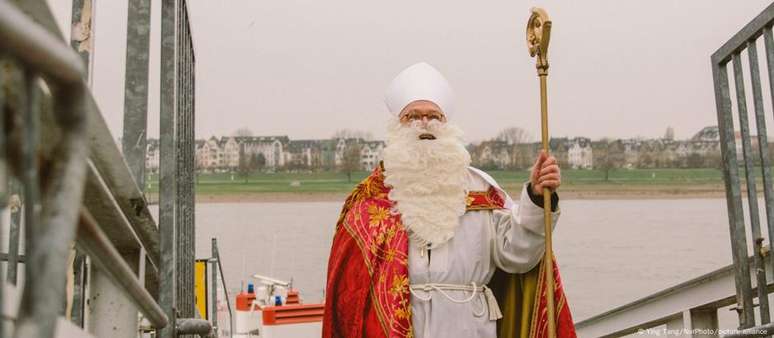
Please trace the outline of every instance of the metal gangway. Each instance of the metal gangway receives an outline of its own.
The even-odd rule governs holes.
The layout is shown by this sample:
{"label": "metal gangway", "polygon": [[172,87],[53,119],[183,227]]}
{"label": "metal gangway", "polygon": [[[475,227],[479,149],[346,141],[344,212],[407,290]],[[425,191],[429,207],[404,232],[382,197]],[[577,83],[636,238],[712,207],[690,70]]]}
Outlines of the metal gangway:
{"label": "metal gangway", "polygon": [[[129,0],[126,63],[124,125],[120,150],[91,93],[91,70],[94,59],[94,0],[73,0],[71,39],[65,41],[45,0],[0,0],[0,212],[0,228],[9,228],[0,243],[7,243],[8,251],[0,254],[4,269],[0,269],[0,338],[99,337],[207,337],[218,335],[217,321],[202,320],[195,309],[194,290],[195,235],[194,194],[195,53],[186,0],[161,0],[161,30],[159,223],[150,213],[145,194],[151,0]],[[213,240],[213,283],[219,278],[225,287],[216,245]],[[213,306],[217,302],[217,286],[211,293]]]}
{"label": "metal gangway", "polygon": [[[688,337],[766,337],[774,335],[769,296],[774,289],[774,260],[770,257],[774,244],[770,237],[774,233],[774,182],[772,178],[768,136],[766,128],[766,115],[774,112],[766,112],[761,74],[761,63],[765,62],[764,71],[768,78],[770,102],[774,102],[774,6],[774,2],[711,55],[711,62],[722,157],[722,173],[724,178],[732,254],[732,264],[576,323],[578,334],[582,337],[617,337],[638,333]],[[738,327],[730,329],[718,328],[718,310],[727,307],[738,314]],[[755,131],[751,133],[748,100],[751,96]],[[759,213],[759,188],[763,191],[765,215]],[[767,244],[762,231],[763,221],[769,236]],[[759,57],[758,48],[759,41],[764,47],[763,55]],[[729,64],[733,71],[732,83],[729,78]],[[742,195],[746,197],[746,209]],[[743,212],[748,209],[748,218]],[[752,242],[748,244],[748,235]]]}

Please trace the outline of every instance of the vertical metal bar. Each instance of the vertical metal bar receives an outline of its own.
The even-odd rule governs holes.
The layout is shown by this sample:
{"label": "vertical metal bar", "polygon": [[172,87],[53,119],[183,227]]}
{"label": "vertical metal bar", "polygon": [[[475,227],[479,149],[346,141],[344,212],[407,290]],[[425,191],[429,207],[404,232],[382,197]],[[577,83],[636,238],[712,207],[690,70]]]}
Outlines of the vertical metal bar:
{"label": "vertical metal bar", "polygon": [[[756,43],[752,42],[748,44],[748,59],[750,67],[752,91],[753,91],[753,100],[755,112],[758,146],[761,167],[764,192],[764,200],[766,212],[767,229],[771,229],[774,224],[774,204],[772,200],[774,197],[774,187],[772,187],[771,166],[771,162],[768,155],[768,142],[760,77],[759,63]],[[760,309],[761,315],[761,323],[765,324],[770,322],[770,309],[764,310],[762,305]],[[769,306],[765,288],[763,288],[764,295],[761,294],[761,289],[759,286],[759,298],[763,296],[766,301],[767,309]],[[756,256],[763,256],[762,248],[759,246],[755,253]],[[762,265],[759,273],[763,275],[765,280],[765,272],[766,266]]]}
{"label": "vertical metal bar", "polygon": [[176,94],[176,107],[175,111],[176,121],[175,145],[177,153],[176,159],[177,175],[177,200],[175,214],[176,240],[178,244],[177,255],[177,282],[179,286],[177,290],[177,308],[180,318],[190,318],[188,311],[187,293],[191,290],[188,283],[186,267],[187,259],[187,236],[185,204],[187,198],[185,194],[184,165],[184,149],[182,145],[184,141],[185,121],[183,114],[184,108],[184,92],[182,88],[184,65],[182,61],[183,25],[182,7],[184,6],[184,0],[180,0],[177,5],[176,12],[176,37],[175,52],[176,76],[175,80]]}
{"label": "vertical metal bar", "polygon": [[[10,195],[9,176],[8,171],[7,160],[5,155],[5,151],[0,151],[0,205],[3,209],[7,207]],[[0,112],[4,111],[5,101],[3,86],[2,84],[6,81],[3,70],[0,70]],[[5,126],[4,119],[0,119],[0,150],[6,149],[7,145],[7,141],[5,131]],[[0,283],[2,283],[3,278],[0,278]]]}
{"label": "vertical metal bar", "polygon": [[188,148],[187,150],[189,125],[188,116],[188,94],[186,88],[187,74],[186,51],[185,47],[187,42],[185,9],[186,2],[181,0],[181,39],[178,47],[180,51],[180,79],[181,105],[180,109],[181,123],[180,145],[181,151],[180,164],[181,176],[181,188],[184,199],[181,200],[181,210],[183,214],[183,221],[182,226],[185,245],[183,249],[183,255],[185,259],[181,261],[185,283],[188,287],[184,292],[184,296],[185,311],[181,311],[187,319],[194,316],[193,310],[195,309],[189,297],[192,293],[193,288],[189,288],[193,281],[192,280],[191,269],[193,265],[190,254],[191,242],[190,217],[189,203],[190,197],[188,183]]}
{"label": "vertical metal bar", "polygon": [[[764,110],[761,107],[761,115],[760,119],[764,122],[757,122],[759,132],[759,145],[766,144],[766,150],[761,148],[762,165],[763,173],[763,180],[764,190],[768,220],[769,246],[770,252],[774,252],[774,241],[770,238],[774,232],[774,191],[772,187],[774,183],[771,178],[771,163],[768,157],[768,140],[765,128],[765,119],[762,115]],[[767,64],[767,68],[769,80],[769,90],[771,99],[774,100],[774,36],[771,27],[765,27],[763,32]],[[774,259],[771,264],[771,269],[774,270]],[[766,141],[760,142],[761,136]],[[758,114],[756,107],[756,119]],[[756,62],[756,69],[759,67]],[[760,129],[762,125],[765,129]]]}
{"label": "vertical metal bar", "polygon": [[176,182],[177,178],[176,124],[175,110],[176,106],[176,61],[175,53],[176,37],[176,0],[163,0],[161,6],[161,59],[160,110],[160,157],[159,180],[159,222],[161,261],[159,276],[160,283],[159,302],[172,323],[159,332],[161,338],[177,338],[175,321],[177,304],[177,273],[176,217],[177,193]]}
{"label": "vertical metal bar", "polygon": [[95,24],[95,0],[72,0],[72,7],[71,34],[70,41],[71,45],[76,52],[80,55],[87,67],[86,76],[87,82],[91,87],[93,75],[93,59],[90,55],[93,53]]}
{"label": "vertical metal bar", "polygon": [[84,309],[86,293],[87,268],[86,266],[87,256],[76,249],[76,254],[73,262],[74,286],[72,307],[70,317],[72,323],[82,328],[84,327]]}
{"label": "vertical metal bar", "polygon": [[[187,23],[186,26],[186,41],[185,45],[186,65],[186,80],[185,84],[186,90],[186,122],[187,126],[186,133],[186,180],[187,200],[186,200],[188,216],[188,235],[189,241],[188,254],[190,258],[189,271],[190,276],[189,279],[192,286],[191,290],[193,290],[194,280],[195,244],[194,211],[192,182],[193,174],[192,167],[193,163],[191,150],[193,130],[192,120],[190,84],[190,50],[189,48],[190,36]],[[190,298],[191,305],[195,308],[195,298],[192,294]],[[186,10],[186,24],[188,19]]]}
{"label": "vertical metal bar", "polygon": [[747,248],[743,217],[738,167],[736,153],[730,95],[729,90],[727,68],[725,63],[721,64],[718,60],[712,59],[712,68],[718,124],[719,128],[722,163],[722,171],[724,180],[728,212],[733,264],[735,269],[736,300],[740,326],[744,328],[754,326],[754,321],[751,284],[749,266],[747,262]]}
{"label": "vertical metal bar", "polygon": [[230,302],[230,298],[227,285],[225,279],[218,248],[217,243],[217,239],[213,237],[212,241],[213,245],[213,249],[212,256],[216,259],[218,266],[218,270],[223,286],[226,302],[229,313],[229,329],[232,337],[234,333],[234,319]]}
{"label": "vertical metal bar", "polygon": [[[190,196],[188,201],[190,206],[191,240],[192,245],[190,251],[191,256],[195,259],[196,251],[196,215],[195,210],[196,206],[195,201],[196,197],[195,178],[196,174],[195,157],[195,111],[194,102],[195,98],[194,83],[195,66],[194,57],[193,42],[190,27],[190,19],[188,15],[188,11],[186,11],[186,16],[188,37],[186,49],[188,52],[188,67],[189,71],[188,82],[188,88],[189,98],[188,102],[189,112],[189,125],[188,150],[189,154],[188,159],[189,172],[188,183]],[[217,326],[217,323],[212,324]]]}
{"label": "vertical metal bar", "polygon": [[147,257],[146,253],[144,249],[140,249],[137,266],[138,278],[141,286],[145,287],[146,277],[146,273]]}
{"label": "vertical metal bar", "polygon": [[[9,187],[8,174],[5,155],[7,146],[5,130],[4,118],[0,118],[0,191],[0,202],[3,210],[9,206],[8,201],[10,193],[9,192]],[[0,112],[5,112],[5,92],[3,84],[6,82],[4,70],[0,69]],[[6,282],[2,275],[2,270],[0,270],[0,307],[5,308],[5,302],[4,287]],[[5,322],[0,319],[0,338],[5,338]],[[4,216],[0,221],[0,228],[3,228]],[[0,62],[0,67],[2,67],[2,62]],[[0,242],[2,239],[0,236]]]}
{"label": "vertical metal bar", "polygon": [[185,9],[186,5],[186,1],[182,0],[180,8],[181,39],[178,45],[180,52],[180,73],[181,107],[180,112],[182,123],[180,146],[182,150],[181,163],[182,180],[181,184],[183,192],[184,198],[181,202],[183,217],[183,224],[185,244],[184,253],[185,260],[182,261],[183,266],[185,283],[189,287],[184,294],[186,309],[184,313],[187,318],[192,318],[194,307],[189,297],[192,293],[192,280],[191,270],[193,263],[190,253],[191,243],[190,218],[190,213],[188,201],[190,200],[188,185],[188,165],[187,161],[188,153],[187,149],[188,133],[189,126],[188,121],[188,106],[187,108],[188,94],[186,89],[187,71],[186,55],[187,35],[186,30],[187,26]]}
{"label": "vertical metal bar", "polygon": [[145,165],[147,146],[147,123],[148,89],[150,35],[151,5],[150,0],[130,0],[128,10],[125,93],[123,136],[122,147],[123,153],[131,172],[141,191],[145,191]]}
{"label": "vertical metal bar", "polygon": [[[23,186],[19,179],[23,179],[23,173],[17,177],[9,179],[9,191],[10,195],[9,206],[10,217],[8,247],[8,259],[6,267],[6,281],[12,285],[17,286],[19,261],[20,237],[20,231],[23,209]],[[5,98],[6,104],[0,104],[0,112],[4,111],[5,107],[15,106],[17,111],[23,111],[25,91],[23,84],[21,80],[19,63],[9,58],[0,59],[0,76],[5,78],[1,86],[0,84],[0,94],[17,92],[16,100],[12,100],[12,94]]]}
{"label": "vertical metal bar", "polygon": [[[752,150],[745,91],[744,77],[741,60],[741,55],[737,53],[733,55],[733,64],[737,103],[744,163],[749,212],[750,225],[752,236],[754,252],[753,257],[754,269],[758,287],[758,298],[762,320],[769,321],[769,314],[768,293],[766,289],[766,277],[761,248],[763,244],[763,238],[761,234],[758,204],[755,169],[752,158],[754,156]],[[755,42],[748,44],[753,46]]]}
{"label": "vertical metal bar", "polygon": [[[149,68],[150,30],[151,9],[149,0],[130,0],[128,4],[127,25],[127,41],[124,114],[122,149],[131,173],[140,191],[145,191],[145,167],[147,140],[148,74]],[[144,284],[145,278],[144,271],[145,255],[142,249],[136,252],[124,254],[124,258],[134,267],[139,279]],[[121,313],[136,318],[136,308],[130,305]],[[124,321],[133,322],[129,317]]]}
{"label": "vertical metal bar", "polygon": [[195,310],[195,304],[193,291],[194,279],[194,265],[195,257],[193,215],[193,154],[192,150],[193,142],[193,132],[190,83],[190,33],[188,19],[187,4],[184,0],[179,2],[178,17],[177,66],[177,91],[178,89],[176,115],[178,119],[177,123],[178,179],[178,200],[176,216],[178,246],[178,282],[181,286],[178,290],[178,303],[180,315],[184,318],[193,318]]}
{"label": "vertical metal bar", "polygon": [[175,208],[175,230],[177,247],[176,276],[178,287],[175,291],[177,294],[176,298],[177,300],[176,305],[178,312],[183,319],[187,316],[183,313],[185,308],[184,301],[184,295],[181,289],[187,288],[184,277],[182,262],[185,258],[182,253],[185,249],[185,245],[183,236],[184,232],[181,227],[183,222],[181,204],[185,197],[181,193],[182,183],[180,179],[181,171],[180,172],[181,153],[179,144],[180,140],[181,126],[180,112],[181,106],[180,75],[180,48],[179,48],[181,37],[180,20],[180,6],[182,6],[182,0],[179,0],[175,11],[176,23],[175,21],[176,28],[175,33],[176,37],[175,52],[175,63],[176,67],[175,78],[175,87],[176,94],[175,98],[176,104],[174,112],[175,116],[175,144],[176,152],[175,163],[177,174],[176,178],[177,198]]}
{"label": "vertical metal bar", "polygon": [[[23,174],[25,204],[24,208],[25,244],[26,261],[24,266],[26,276],[41,276],[34,278],[25,278],[24,298],[29,293],[33,294],[39,290],[31,288],[30,281],[43,276],[41,272],[42,266],[36,266],[33,254],[38,251],[39,241],[37,241],[40,230],[39,224],[40,210],[40,194],[38,178],[38,163],[37,158],[40,106],[40,91],[37,86],[38,77],[26,69],[24,77],[26,101],[22,110],[24,123],[23,168]],[[41,334],[53,333],[54,327],[53,319],[58,315],[59,308],[55,309],[51,306],[47,309],[35,308],[36,302],[28,301],[21,304],[19,317],[26,316],[43,312],[49,316],[40,319],[38,331],[31,328],[31,337]],[[18,331],[15,336],[20,336]]]}
{"label": "vertical metal bar", "polygon": [[214,335],[219,338],[220,327],[218,321],[217,313],[218,307],[218,280],[217,282],[218,274],[218,264],[214,254],[217,249],[216,247],[217,243],[215,238],[212,238],[211,254],[212,258],[210,259],[211,267],[211,276],[210,301],[211,307],[209,317],[211,321],[213,329]]}
{"label": "vertical metal bar", "polygon": [[11,180],[10,220],[9,239],[9,257],[7,267],[7,281],[13,285],[16,285],[18,279],[17,275],[19,259],[20,227],[21,227],[22,201],[22,190],[18,181],[16,180]]}
{"label": "vertical metal bar", "polygon": [[[188,214],[189,260],[189,280],[191,284],[191,290],[194,290],[195,278],[195,274],[194,265],[196,257],[195,250],[196,235],[194,219],[195,215],[194,194],[194,118],[192,106],[193,94],[191,91],[191,77],[193,69],[191,61],[192,51],[190,47],[192,43],[188,10],[187,0],[184,7],[185,25],[186,36],[184,43],[186,70],[185,84],[186,90],[186,121],[187,125],[186,134],[186,179],[187,193],[188,197],[186,201]],[[194,315],[195,307],[195,296],[191,293],[190,298],[191,314]]]}
{"label": "vertical metal bar", "polygon": [[[195,211],[196,203],[196,136],[195,132],[196,118],[195,97],[196,99],[195,80],[196,67],[195,58],[195,51],[193,47],[193,41],[191,35],[190,44],[190,87],[190,91],[191,97],[190,101],[191,117],[191,133],[190,140],[191,144],[189,147],[191,153],[190,157],[191,175],[189,183],[191,187],[191,212],[194,237],[195,240],[196,228],[196,213]],[[193,251],[195,254],[195,245]]]}

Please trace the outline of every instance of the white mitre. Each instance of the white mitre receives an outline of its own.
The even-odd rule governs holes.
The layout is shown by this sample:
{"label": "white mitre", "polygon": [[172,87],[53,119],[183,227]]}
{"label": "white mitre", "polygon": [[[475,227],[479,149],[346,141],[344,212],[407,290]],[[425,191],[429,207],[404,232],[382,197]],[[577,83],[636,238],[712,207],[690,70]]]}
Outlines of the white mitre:
{"label": "white mitre", "polygon": [[408,67],[401,72],[394,78],[389,86],[385,95],[385,103],[389,111],[393,114],[397,115],[409,104],[414,101],[421,100],[426,100],[434,103],[439,106],[448,119],[453,110],[453,90],[445,77],[434,67],[424,62],[420,62]]}

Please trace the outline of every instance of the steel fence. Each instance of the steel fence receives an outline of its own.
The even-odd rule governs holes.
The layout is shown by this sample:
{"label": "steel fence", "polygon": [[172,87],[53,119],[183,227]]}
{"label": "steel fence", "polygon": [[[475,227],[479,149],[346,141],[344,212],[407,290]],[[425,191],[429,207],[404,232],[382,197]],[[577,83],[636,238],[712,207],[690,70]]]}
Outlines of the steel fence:
{"label": "steel fence", "polygon": [[[145,150],[147,139],[147,114],[150,8],[150,0],[129,0],[126,92],[122,154],[109,131],[89,89],[89,71],[93,58],[94,0],[73,0],[73,35],[70,47],[63,40],[45,0],[0,0],[0,114],[0,207],[10,211],[9,238],[9,252],[1,255],[7,262],[6,276],[0,276],[0,310],[7,291],[17,292],[13,286],[19,281],[18,264],[23,263],[24,272],[18,314],[0,314],[14,323],[12,330],[0,328],[0,338],[10,331],[14,337],[52,337],[61,328],[63,315],[71,315],[73,325],[83,330],[75,336],[90,334],[117,338],[136,336],[138,332],[137,311],[164,337],[175,337],[179,334],[209,335],[212,324],[194,318],[193,280],[195,251],[194,186],[195,54],[186,0],[163,0],[162,5],[161,151],[160,214],[158,225],[151,215],[143,191],[145,184]],[[120,307],[114,302],[125,303],[123,318],[118,313]],[[65,288],[68,276],[76,281]],[[109,299],[114,308],[105,307],[105,299]]]}

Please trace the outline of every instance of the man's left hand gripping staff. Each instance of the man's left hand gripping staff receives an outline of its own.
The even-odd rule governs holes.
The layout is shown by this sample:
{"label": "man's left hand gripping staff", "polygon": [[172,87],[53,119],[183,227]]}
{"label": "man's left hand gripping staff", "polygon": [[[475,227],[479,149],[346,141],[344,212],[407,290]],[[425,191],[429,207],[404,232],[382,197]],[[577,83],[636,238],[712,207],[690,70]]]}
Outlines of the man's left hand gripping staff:
{"label": "man's left hand gripping staff", "polygon": [[530,177],[530,181],[533,195],[542,196],[544,188],[548,188],[552,192],[556,191],[561,184],[561,173],[555,157],[541,150],[532,169]]}

